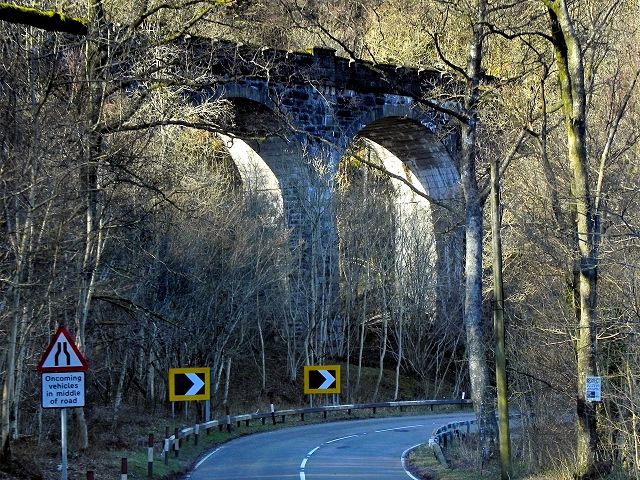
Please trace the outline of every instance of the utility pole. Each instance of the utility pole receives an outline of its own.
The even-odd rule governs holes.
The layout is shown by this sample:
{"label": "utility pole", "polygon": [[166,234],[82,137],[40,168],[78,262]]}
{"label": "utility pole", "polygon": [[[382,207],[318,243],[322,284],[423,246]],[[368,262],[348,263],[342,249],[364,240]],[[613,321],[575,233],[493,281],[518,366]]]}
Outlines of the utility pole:
{"label": "utility pole", "polygon": [[498,164],[498,158],[491,160],[491,214],[492,236],[493,265],[494,301],[494,321],[496,374],[499,434],[499,448],[501,464],[501,480],[510,480],[512,471],[511,457],[508,398],[505,347],[504,311],[503,281],[502,274],[502,251],[500,231],[501,221],[501,211]]}

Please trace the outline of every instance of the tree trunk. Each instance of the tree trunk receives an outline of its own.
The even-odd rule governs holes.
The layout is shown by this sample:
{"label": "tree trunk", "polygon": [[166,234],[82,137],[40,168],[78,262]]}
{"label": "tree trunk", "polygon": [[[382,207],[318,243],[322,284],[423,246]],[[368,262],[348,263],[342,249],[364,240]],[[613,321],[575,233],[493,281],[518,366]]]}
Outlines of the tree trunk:
{"label": "tree trunk", "polygon": [[568,160],[572,177],[571,194],[577,242],[578,266],[578,290],[579,300],[576,304],[578,324],[576,336],[577,384],[577,460],[575,478],[586,479],[598,473],[596,460],[599,452],[599,444],[596,425],[596,405],[592,402],[587,402],[585,398],[586,376],[596,375],[596,337],[595,333],[598,271],[595,220],[589,184],[588,169],[586,122],[586,94],[584,82],[584,70],[581,46],[565,0],[545,1],[551,24],[552,39],[556,57],[567,139]]}
{"label": "tree trunk", "polygon": [[467,206],[466,231],[466,260],[465,313],[464,317],[466,334],[470,381],[471,385],[471,394],[477,418],[483,459],[490,457],[495,449],[496,426],[495,411],[491,394],[486,354],[485,336],[482,313],[482,209],[477,202]]}
{"label": "tree trunk", "polygon": [[228,402],[230,382],[231,369],[232,359],[230,355],[227,358],[225,373],[225,382],[223,398],[223,405],[228,407]]}
{"label": "tree trunk", "polygon": [[266,354],[265,347],[264,336],[260,319],[257,323],[258,328],[260,345],[261,379],[261,391],[263,394],[266,390]]}
{"label": "tree trunk", "polygon": [[466,67],[467,81],[464,110],[467,117],[461,128],[461,148],[460,161],[461,179],[465,200],[465,244],[466,248],[465,267],[465,302],[464,321],[466,333],[470,380],[472,390],[471,395],[478,422],[480,442],[483,459],[487,458],[493,454],[497,427],[490,388],[489,373],[487,366],[485,339],[482,311],[482,257],[483,235],[483,200],[479,191],[476,173],[476,146],[478,115],[479,88],[482,72],[483,45],[487,4],[486,0],[478,0],[476,4],[475,21],[473,25],[473,34],[469,44],[469,54]]}

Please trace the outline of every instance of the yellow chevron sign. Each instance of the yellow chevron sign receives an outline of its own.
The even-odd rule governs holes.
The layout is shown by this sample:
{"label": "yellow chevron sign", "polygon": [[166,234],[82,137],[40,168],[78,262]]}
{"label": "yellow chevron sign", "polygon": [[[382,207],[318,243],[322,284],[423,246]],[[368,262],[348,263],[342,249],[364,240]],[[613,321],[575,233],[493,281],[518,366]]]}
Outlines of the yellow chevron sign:
{"label": "yellow chevron sign", "polygon": [[341,374],[340,365],[320,365],[318,366],[304,366],[304,394],[334,394],[341,393]]}
{"label": "yellow chevron sign", "polygon": [[173,368],[169,370],[169,377],[168,381],[169,387],[169,401],[210,400],[210,367],[196,367],[194,368]]}

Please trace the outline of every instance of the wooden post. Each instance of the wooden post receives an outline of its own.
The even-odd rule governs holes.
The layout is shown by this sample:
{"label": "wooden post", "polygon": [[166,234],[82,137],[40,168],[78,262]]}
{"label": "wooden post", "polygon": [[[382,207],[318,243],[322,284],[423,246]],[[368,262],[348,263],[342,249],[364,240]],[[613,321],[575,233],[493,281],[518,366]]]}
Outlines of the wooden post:
{"label": "wooden post", "polygon": [[93,470],[89,470],[86,472],[86,476],[87,480],[95,480],[95,472]]}
{"label": "wooden post", "polygon": [[163,452],[163,456],[164,464],[168,466],[168,461],[170,445],[170,441],[168,437],[164,439]]}
{"label": "wooden post", "polygon": [[499,449],[501,464],[501,480],[507,480],[511,478],[512,474],[510,437],[509,414],[506,361],[504,310],[502,248],[500,226],[501,228],[501,208],[498,160],[496,156],[490,163],[491,181],[491,217],[493,261],[494,322],[495,342],[495,359],[497,400],[499,427]]}
{"label": "wooden post", "polygon": [[154,450],[154,437],[153,433],[149,433],[148,440],[148,463],[147,474],[148,478],[152,478],[153,476],[153,472]]}
{"label": "wooden post", "polygon": [[230,410],[231,409],[227,406],[225,406],[226,419],[227,431],[230,434],[232,430],[231,429]]}
{"label": "wooden post", "polygon": [[439,462],[441,464],[447,468],[448,468],[448,465],[445,457],[440,446],[436,443],[437,444],[432,445],[435,455]]}
{"label": "wooden post", "polygon": [[123,480],[127,480],[128,476],[128,461],[126,457],[122,457],[121,460],[121,474],[120,479]]}
{"label": "wooden post", "polygon": [[275,409],[273,401],[273,396],[271,393],[270,398],[270,409],[273,425],[276,425],[275,410]]}

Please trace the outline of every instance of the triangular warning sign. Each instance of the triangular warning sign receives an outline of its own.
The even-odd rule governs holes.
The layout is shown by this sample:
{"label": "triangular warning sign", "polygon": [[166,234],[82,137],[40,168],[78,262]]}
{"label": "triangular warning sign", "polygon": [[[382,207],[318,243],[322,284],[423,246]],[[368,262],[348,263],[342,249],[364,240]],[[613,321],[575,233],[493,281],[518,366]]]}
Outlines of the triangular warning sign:
{"label": "triangular warning sign", "polygon": [[69,332],[64,326],[60,326],[54,335],[51,342],[45,351],[36,369],[41,372],[71,372],[84,371],[88,370],[88,363],[73,341]]}

